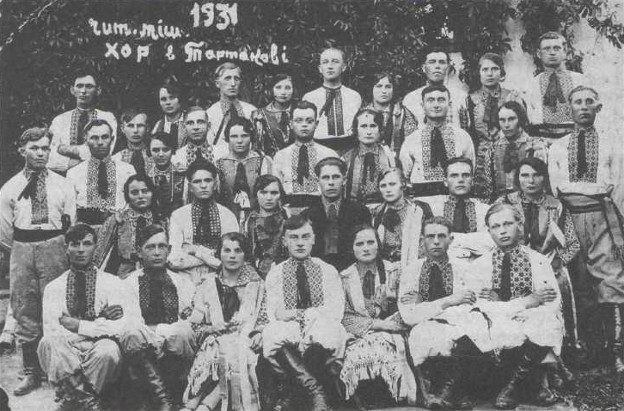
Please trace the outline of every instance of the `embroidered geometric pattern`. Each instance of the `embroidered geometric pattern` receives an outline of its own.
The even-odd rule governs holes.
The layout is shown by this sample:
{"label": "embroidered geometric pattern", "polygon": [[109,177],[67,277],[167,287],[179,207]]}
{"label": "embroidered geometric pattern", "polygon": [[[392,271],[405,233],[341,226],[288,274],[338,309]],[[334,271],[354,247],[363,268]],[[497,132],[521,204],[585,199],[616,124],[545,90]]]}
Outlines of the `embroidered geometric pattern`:
{"label": "embroidered geometric pattern", "polygon": [[[74,270],[70,270],[67,277],[66,290],[66,304],[69,314],[88,321],[94,321],[97,315],[95,311],[95,303],[97,271],[93,265],[85,271],[75,272]],[[84,298],[86,303],[85,312],[81,313],[76,312],[77,309],[76,304],[81,297],[76,295],[76,276],[83,275],[85,279],[85,294]]]}
{"label": "embroidered geometric pattern", "polygon": [[[78,141],[78,132],[79,134],[78,125],[78,121],[80,117],[81,110],[76,109],[72,111],[70,126],[70,144],[75,145]],[[89,110],[88,115],[89,116],[88,123],[92,120],[97,118],[97,114],[95,110]]]}
{"label": "embroidered geometric pattern", "polygon": [[136,243],[137,227],[137,219],[142,216],[146,222],[146,226],[153,223],[153,219],[152,212],[148,210],[148,211],[142,213],[131,209],[124,210],[122,220],[127,223],[121,225],[118,234],[118,246],[120,251],[125,250],[130,251],[129,256],[137,253]]}
{"label": "embroidered geometric pattern", "polygon": [[[344,134],[344,124],[342,109],[342,102],[341,89],[339,88],[334,91],[336,93],[333,101],[329,108],[327,115],[328,131],[329,136],[340,136]],[[328,99],[332,90],[326,88],[326,99]]]}
{"label": "embroidered geometric pattern", "polygon": [[203,204],[199,202],[192,202],[192,209],[193,239],[193,244],[197,244],[202,245],[211,249],[216,249],[221,237],[221,223],[220,214],[217,206],[214,201],[210,201],[209,204]]}
{"label": "embroidered geometric pattern", "polygon": [[[285,305],[285,309],[296,309],[298,302],[298,295],[296,270],[299,263],[295,260],[291,258],[284,263],[282,276],[283,282],[283,293]],[[310,258],[303,262],[307,276],[310,292],[312,307],[317,307],[324,304],[323,281],[323,277],[321,267],[315,263],[314,264]]]}
{"label": "embroidered geometric pattern", "polygon": [[104,161],[106,165],[106,169],[108,184],[108,190],[106,198],[101,197],[98,191],[98,171],[100,160],[92,157],[88,160],[87,183],[87,204],[89,208],[96,208],[103,211],[108,210],[112,210],[115,208],[117,183],[116,178],[116,166],[109,156]]}
{"label": "embroidered geometric pattern", "polygon": [[403,225],[407,217],[408,208],[406,202],[403,208],[397,210],[401,223],[396,226],[394,230],[384,229],[384,237],[382,240],[383,244],[384,258],[388,259],[392,262],[397,261],[401,259]]}
{"label": "embroidered geometric pattern", "polygon": [[[566,100],[565,104],[558,101],[555,108],[547,106],[543,104],[543,122],[547,124],[559,124],[573,121],[571,120],[570,106]],[[573,89],[574,85],[572,78],[567,72],[557,71],[557,75],[561,88],[563,96],[568,96],[569,92]],[[550,75],[553,72],[544,72],[539,75],[540,95],[543,97],[548,87]]]}
{"label": "embroidered geometric pattern", "polygon": [[445,293],[447,296],[453,294],[453,272],[452,267],[449,261],[447,261],[438,264],[427,258],[422,267],[419,282],[419,293],[424,302],[430,301],[429,289],[430,283],[430,272],[432,265],[437,265],[440,269],[443,279]]}
{"label": "embroidered geometric pattern", "polygon": [[293,193],[312,193],[318,190],[318,179],[314,171],[314,168],[317,163],[317,151],[314,142],[304,143],[308,146],[309,164],[309,176],[304,178],[303,185],[299,184],[297,177],[298,175],[297,168],[298,170],[299,156],[301,146],[299,145],[294,146],[291,152],[291,170]]}
{"label": "embroidered geometric pattern", "polygon": [[[40,224],[48,223],[48,212],[47,189],[46,181],[48,174],[47,168],[38,173],[35,196],[30,198],[31,204],[31,224],[35,225]],[[25,167],[24,174],[28,181],[34,173]]]}
{"label": "embroidered geometric pattern", "polygon": [[[424,175],[426,181],[440,181],[444,179],[444,170],[439,164],[434,168],[431,167],[431,139],[430,137],[433,126],[428,125],[420,132],[422,146]],[[440,128],[445,148],[448,158],[451,158],[455,156],[455,144],[453,128],[447,123]]]}
{"label": "embroidered geometric pattern", "polygon": [[[527,296],[533,292],[533,287],[531,265],[528,254],[519,247],[509,251],[511,258],[511,271],[510,275],[511,281],[511,299]],[[501,275],[504,253],[499,247],[494,252],[492,256],[493,275],[492,280],[492,288],[496,290],[500,289]]]}
{"label": "embroidered geometric pattern", "polygon": [[212,163],[214,159],[213,156],[213,149],[211,145],[205,143],[200,146],[198,146],[189,141],[187,145],[187,150],[186,155],[187,165],[190,165],[196,158],[196,153],[198,148],[200,147],[203,158],[207,161]]}
{"label": "embroidered geometric pattern", "polygon": [[[470,233],[477,231],[477,218],[475,204],[474,200],[470,199],[465,200],[465,213],[468,219]],[[455,210],[457,203],[457,198],[453,196],[448,196],[447,200],[444,204],[444,209],[443,216],[451,222],[453,222],[453,219]]]}
{"label": "embroidered geometric pattern", "polygon": [[597,175],[599,155],[599,138],[595,128],[585,129],[586,160],[587,162],[587,171],[579,178],[577,157],[578,149],[578,136],[580,129],[576,130],[570,135],[568,147],[568,176],[570,182],[581,182],[596,183],[597,179]]}
{"label": "embroidered geometric pattern", "polygon": [[[250,189],[252,188],[257,178],[261,173],[261,167],[264,160],[264,156],[254,156],[242,160]],[[239,161],[228,158],[223,158],[218,160],[216,165],[223,175],[227,186],[233,187],[235,182],[236,172]]]}
{"label": "embroidered geometric pattern", "polygon": [[[177,289],[168,273],[166,271],[159,273],[149,274],[146,272],[139,276],[139,293],[141,313],[147,325],[164,323],[169,324],[176,322],[179,318],[179,305]],[[157,296],[151,296],[152,291],[156,292]],[[161,297],[161,300],[156,297]]]}

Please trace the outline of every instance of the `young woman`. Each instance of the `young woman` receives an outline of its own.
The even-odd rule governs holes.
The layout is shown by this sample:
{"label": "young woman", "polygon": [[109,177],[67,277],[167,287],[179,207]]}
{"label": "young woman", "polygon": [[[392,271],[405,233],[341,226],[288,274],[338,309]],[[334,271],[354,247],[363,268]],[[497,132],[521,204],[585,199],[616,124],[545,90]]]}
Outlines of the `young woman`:
{"label": "young woman", "polygon": [[158,206],[154,195],[155,189],[151,180],[146,174],[138,174],[130,177],[124,185],[124,196],[127,204],[126,208],[110,216],[99,230],[98,241],[95,252],[94,262],[96,266],[101,268],[106,272],[116,274],[122,277],[139,268],[138,263],[136,241],[138,233],[147,226],[154,223],[162,224],[157,212]]}
{"label": "young woman", "polygon": [[342,323],[349,335],[344,362],[340,376],[346,388],[346,399],[355,393],[361,381],[383,378],[395,401],[407,398],[412,405],[415,401],[416,387],[415,380],[407,361],[404,338],[401,333],[406,329],[397,312],[398,270],[393,268],[391,263],[382,259],[380,254],[381,244],[374,228],[368,225],[355,227],[352,248],[356,262],[341,273],[346,303],[345,312]]}
{"label": "young woman", "polygon": [[258,270],[259,274],[264,280],[273,263],[277,264],[286,258],[286,251],[283,246],[281,236],[284,222],[287,217],[286,211],[282,208],[281,201],[284,193],[281,181],[273,175],[261,175],[256,181],[253,190],[254,206],[244,225],[243,231],[251,244],[251,260]]}
{"label": "young woman", "polygon": [[291,104],[294,92],[294,84],[291,76],[284,74],[277,74],[272,81],[272,89],[273,101],[263,108],[259,109],[252,114],[252,119],[257,131],[258,140],[255,146],[256,150],[260,151],[269,156],[274,157],[275,153],[289,145],[293,142],[290,135],[290,115],[292,106]]}
{"label": "young woman", "polygon": [[158,99],[163,117],[157,121],[152,131],[152,135],[158,132],[164,132],[169,134],[173,137],[172,142],[174,150],[185,145],[187,138],[183,121],[183,114],[184,108],[181,88],[175,84],[164,84],[158,88]]}
{"label": "young woman", "polygon": [[376,181],[378,173],[396,166],[395,155],[386,145],[382,145],[380,139],[383,128],[383,118],[382,114],[371,109],[362,109],[355,116],[352,129],[358,141],[358,146],[346,152],[343,158],[348,167],[346,183],[346,196],[351,199],[355,199],[366,204],[381,203],[381,198]]}
{"label": "young woman", "polygon": [[253,268],[245,262],[250,250],[245,237],[239,233],[227,233],[222,236],[221,243],[216,251],[216,255],[221,261],[221,265],[216,274],[210,277],[198,287],[194,299],[194,310],[188,319],[192,324],[201,345],[188,376],[188,384],[184,394],[185,409],[189,410],[206,411],[220,409],[224,411],[259,411],[258,383],[255,370],[259,352],[262,346],[262,330],[267,321],[266,313],[264,309],[264,283]]}
{"label": "young woman", "polygon": [[158,200],[159,210],[160,215],[164,218],[168,218],[174,210],[185,204],[185,178],[184,173],[177,171],[173,166],[171,159],[175,151],[173,143],[173,138],[170,134],[161,131],[153,135],[149,144],[149,154],[153,160],[146,164],[146,173],[151,179],[155,187],[155,193]]}

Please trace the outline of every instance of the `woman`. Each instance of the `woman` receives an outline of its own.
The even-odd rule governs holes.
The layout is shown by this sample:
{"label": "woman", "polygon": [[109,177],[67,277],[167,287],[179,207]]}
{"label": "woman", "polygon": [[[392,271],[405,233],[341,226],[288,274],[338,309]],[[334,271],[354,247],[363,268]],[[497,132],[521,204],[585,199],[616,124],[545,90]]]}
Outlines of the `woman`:
{"label": "woman", "polygon": [[270,158],[251,149],[254,139],[254,130],[251,122],[243,118],[235,118],[225,127],[225,140],[228,144],[230,150],[226,156],[217,160],[216,165],[220,172],[222,201],[237,217],[240,225],[243,224],[251,209],[251,187],[253,187],[258,176],[270,173],[272,164]]}
{"label": "woman", "polygon": [[157,212],[158,206],[154,195],[155,189],[150,178],[142,173],[130,177],[124,185],[124,196],[128,207],[110,216],[99,230],[98,241],[95,252],[94,263],[105,271],[122,277],[139,268],[136,242],[137,236],[143,228],[154,223],[162,224]]}
{"label": "woman", "polygon": [[264,304],[265,293],[264,283],[253,268],[245,262],[250,250],[244,236],[239,233],[227,233],[222,236],[221,243],[215,253],[221,261],[220,269],[199,286],[194,299],[194,310],[188,319],[191,323],[201,344],[188,377],[188,384],[184,394],[185,409],[203,411],[216,410],[219,403],[222,411],[234,410],[257,411],[261,408],[258,397],[258,384],[255,372],[259,351],[262,345],[262,330],[267,320]]}
{"label": "woman", "polygon": [[414,376],[407,362],[404,339],[401,333],[406,330],[397,311],[398,270],[392,268],[392,264],[382,259],[379,253],[381,245],[375,229],[367,224],[355,227],[352,248],[356,263],[340,273],[346,298],[345,312],[342,323],[349,335],[343,367],[340,376],[346,388],[346,399],[355,393],[361,381],[379,378],[383,379],[391,393],[393,398],[397,401],[408,398],[410,404],[415,404],[416,388]]}
{"label": "woman", "polygon": [[412,112],[401,104],[398,93],[399,89],[399,82],[397,77],[391,74],[383,72],[379,73],[374,76],[374,83],[372,87],[370,103],[364,108],[371,108],[383,115],[383,127],[381,127],[382,135],[381,142],[387,146],[398,156],[405,137],[413,133],[416,129],[418,125],[418,121]]}
{"label": "woman", "polygon": [[265,107],[259,109],[252,114],[252,119],[257,131],[258,140],[255,148],[268,156],[273,157],[275,153],[289,145],[293,142],[290,135],[290,122],[291,104],[294,92],[294,84],[291,76],[284,74],[277,74],[272,81],[272,92],[273,100]]}
{"label": "woman", "polygon": [[282,183],[277,177],[268,174],[259,176],[253,188],[254,207],[244,225],[243,231],[251,244],[251,260],[258,270],[259,275],[264,279],[273,264],[279,263],[286,258],[286,252],[283,245],[281,236],[284,222],[287,217],[286,211],[282,208],[281,200],[284,195]]}
{"label": "woman", "polygon": [[169,218],[172,212],[176,209],[185,204],[185,181],[184,174],[176,170],[173,166],[171,159],[175,151],[173,143],[174,139],[170,134],[161,131],[153,135],[150,141],[149,148],[149,154],[153,161],[146,163],[146,172],[154,184],[156,197],[158,200],[160,215],[164,218]]}
{"label": "woman", "polygon": [[358,145],[344,154],[343,159],[348,166],[346,185],[346,196],[351,199],[355,199],[366,204],[381,203],[381,197],[378,190],[376,178],[379,172],[396,167],[394,153],[385,145],[380,142],[381,132],[383,128],[383,115],[371,109],[362,109],[355,115],[352,129],[357,137]]}
{"label": "woman", "polygon": [[158,99],[161,110],[164,116],[157,121],[152,131],[152,135],[160,132],[164,132],[169,134],[173,137],[172,142],[172,149],[180,148],[186,144],[186,138],[185,128],[183,122],[183,115],[184,107],[182,103],[182,89],[175,84],[164,84],[158,88]]}

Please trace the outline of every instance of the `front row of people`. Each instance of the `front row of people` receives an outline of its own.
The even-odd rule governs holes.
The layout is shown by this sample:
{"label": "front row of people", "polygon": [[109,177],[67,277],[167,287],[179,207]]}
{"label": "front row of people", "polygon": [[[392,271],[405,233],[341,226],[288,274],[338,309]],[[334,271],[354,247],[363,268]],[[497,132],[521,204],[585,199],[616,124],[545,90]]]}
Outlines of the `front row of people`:
{"label": "front row of people", "polygon": [[[465,353],[497,359],[511,350],[519,351],[511,377],[495,399],[498,409],[515,408],[519,385],[534,368],[560,354],[564,331],[557,281],[547,257],[521,244],[523,218],[516,208],[508,204],[495,204],[484,218],[496,247],[470,264],[449,257],[447,252],[453,239],[452,223],[443,217],[429,217],[422,224],[423,257],[402,269],[382,258],[382,246],[377,229],[365,224],[353,229],[351,251],[356,262],[340,273],[331,265],[311,255],[316,239],[312,224],[304,215],[292,216],[283,223],[283,242],[289,258],[271,268],[265,282],[248,262],[251,250],[244,235],[236,232],[223,234],[214,255],[222,264],[195,289],[189,276],[166,269],[171,247],[166,229],[154,223],[139,231],[135,245],[142,268],[116,278],[94,266],[98,233],[83,223],[69,228],[65,237],[70,269],[46,286],[43,301],[44,336],[37,349],[41,365],[65,406],[78,403],[86,410],[98,410],[105,391],[112,389],[121,376],[134,384],[141,384],[152,409],[172,410],[175,383],[186,377],[183,403],[188,410],[259,410],[261,394],[256,369],[262,361],[275,375],[276,395],[268,409],[293,409],[294,393],[305,392],[315,411],[329,410],[328,389],[335,389],[347,398],[354,396],[358,405],[362,403],[357,389],[365,380],[382,380],[395,400],[419,401],[431,408],[471,408],[469,393],[457,386],[460,374],[469,371],[460,360]],[[554,401],[547,387],[541,387],[538,397],[544,402]],[[433,370],[441,375],[431,382]]]}

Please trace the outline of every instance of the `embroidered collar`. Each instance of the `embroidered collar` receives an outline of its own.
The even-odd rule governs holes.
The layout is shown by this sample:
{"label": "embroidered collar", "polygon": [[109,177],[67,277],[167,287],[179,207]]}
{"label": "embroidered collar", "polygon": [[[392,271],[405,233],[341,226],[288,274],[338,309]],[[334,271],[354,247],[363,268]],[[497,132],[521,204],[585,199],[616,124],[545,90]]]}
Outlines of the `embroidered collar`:
{"label": "embroidered collar", "polygon": [[544,192],[543,192],[537,200],[533,200],[528,198],[523,191],[519,191],[519,196],[522,203],[533,203],[539,205],[540,205],[546,200],[546,196]]}
{"label": "embroidered collar", "polygon": [[448,131],[450,126],[449,122],[445,120],[446,121],[442,124],[438,125],[430,121],[426,121],[425,127],[423,128],[422,135],[426,135],[426,136],[430,135],[433,129],[435,128],[439,128],[443,137],[448,134]]}
{"label": "embroidered collar", "polygon": [[250,149],[250,150],[245,158],[241,159],[237,157],[236,157],[230,150],[224,159],[230,160],[238,162],[244,162],[250,159],[260,157],[260,154],[255,151]]}
{"label": "embroidered collar", "polygon": [[95,265],[91,264],[89,266],[83,269],[78,269],[72,266],[70,266],[70,270],[75,274],[77,275],[79,274],[83,274],[83,275],[89,272],[96,271],[97,271]]}
{"label": "embroidered collar", "polygon": [[357,271],[361,277],[365,275],[367,271],[371,271],[376,277],[377,275],[377,266],[374,261],[370,263],[365,264],[358,261],[355,264]]}
{"label": "embroidered collar", "polygon": [[201,148],[203,150],[207,150],[211,148],[211,146],[208,142],[207,140],[206,140],[200,144],[199,145],[194,143],[194,142],[189,140],[187,145],[188,149],[192,151],[196,151],[198,149],[196,148]]}
{"label": "embroidered collar", "polygon": [[502,90],[500,84],[493,90],[486,87],[481,87],[480,92],[482,100],[486,101],[490,97],[488,96],[493,96],[495,98],[500,98]]}
{"label": "embroidered collar", "polygon": [[362,157],[363,156],[368,153],[372,153],[376,155],[377,155],[379,151],[380,145],[379,143],[375,143],[371,145],[368,146],[360,142],[358,146],[358,156]]}
{"label": "embroidered collar", "polygon": [[342,84],[337,87],[328,87],[324,85],[322,86],[325,90],[330,91],[337,91],[341,89],[343,85]]}
{"label": "embroidered collar", "polygon": [[314,143],[313,139],[308,140],[310,141],[303,142],[299,140],[297,140],[294,142],[294,146],[298,149],[299,149],[304,145],[308,146],[309,149],[313,147],[314,145]]}
{"label": "embroidered collar", "polygon": [[408,206],[409,202],[405,197],[402,197],[401,199],[392,204],[386,203],[387,208],[392,209],[396,209],[394,210],[400,211],[404,209]]}
{"label": "embroidered collar", "polygon": [[131,152],[136,151],[146,151],[147,149],[145,142],[141,142],[138,146],[132,146],[129,144],[128,143],[127,150]]}
{"label": "embroidered collar", "polygon": [[325,197],[321,196],[321,200],[323,205],[326,212],[328,211],[330,205],[335,205],[338,213],[341,207],[342,200],[340,197],[334,201],[332,202],[328,201]]}
{"label": "embroidered collar", "polygon": [[444,270],[449,264],[450,266],[450,260],[447,254],[446,256],[445,254],[444,258],[438,260],[427,257],[423,265],[427,267],[427,268],[433,265],[439,266],[440,270]]}
{"label": "embroidered collar", "polygon": [[494,252],[502,258],[503,255],[507,253],[511,255],[519,255],[522,253],[522,249],[520,243],[512,248],[507,250],[504,250],[497,246]]}
{"label": "embroidered collar", "polygon": [[544,73],[548,75],[552,74],[554,72],[558,74],[562,74],[568,71],[569,70],[565,69],[563,62],[559,67],[555,68],[549,67],[544,66]]}
{"label": "embroidered collar", "polygon": [[24,177],[28,180],[30,180],[31,176],[36,173],[39,173],[39,178],[46,177],[48,174],[48,169],[44,168],[38,172],[30,169],[26,166],[23,170]]}
{"label": "embroidered collar", "polygon": [[[257,273],[255,269],[250,265],[246,263],[242,268],[236,280],[234,287],[242,287],[247,285],[248,283],[253,282],[260,281],[260,278]],[[222,284],[225,284],[223,272],[222,268],[219,268],[217,275]]]}
{"label": "embroidered collar", "polygon": [[152,218],[152,214],[151,210],[139,211],[132,208],[127,208],[125,211],[126,216],[130,218],[131,219],[136,219],[139,217]]}
{"label": "embroidered collar", "polygon": [[172,164],[170,161],[169,163],[165,169],[163,170],[162,170],[157,166],[154,164],[153,168],[154,172],[154,175],[167,175],[171,174],[172,170]]}
{"label": "embroidered collar", "polygon": [[578,133],[582,130],[584,130],[586,134],[586,137],[592,136],[596,134],[597,135],[594,125],[593,125],[586,127],[582,127],[577,124],[575,124],[574,129],[575,134],[578,135]]}
{"label": "embroidered collar", "polygon": [[[459,198],[456,196],[452,194],[449,194],[447,197],[447,201],[448,203],[456,205],[457,203]],[[465,203],[468,203],[473,201],[471,198],[466,196],[463,199]]]}
{"label": "embroidered collar", "polygon": [[266,108],[267,111],[274,113],[288,113],[290,112],[292,107],[290,104],[284,109],[280,109],[276,107],[275,108],[274,102],[271,102]]}
{"label": "embroidered collar", "polygon": [[90,157],[90,161],[96,165],[97,166],[99,166],[100,162],[102,162],[106,164],[107,166],[111,163],[113,162],[111,156],[109,155],[104,158],[105,159],[100,160],[93,156]]}
{"label": "embroidered collar", "polygon": [[201,208],[201,209],[210,207],[214,203],[216,203],[214,199],[212,198],[205,200],[199,200],[195,198],[193,198],[191,203],[195,206]]}

